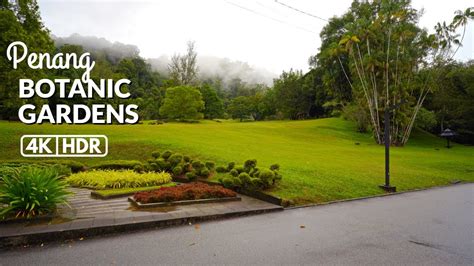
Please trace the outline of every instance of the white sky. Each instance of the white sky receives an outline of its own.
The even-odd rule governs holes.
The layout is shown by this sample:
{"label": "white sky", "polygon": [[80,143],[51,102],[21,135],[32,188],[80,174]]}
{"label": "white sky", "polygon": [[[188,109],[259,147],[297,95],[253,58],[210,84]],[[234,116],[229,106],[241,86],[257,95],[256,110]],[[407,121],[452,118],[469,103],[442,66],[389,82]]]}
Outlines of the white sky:
{"label": "white sky", "polygon": [[[43,21],[53,34],[63,37],[76,33],[87,36],[103,37],[111,41],[137,45],[143,57],[158,57],[163,54],[171,55],[177,52],[184,52],[187,40],[195,40],[198,54],[210,55],[248,62],[251,65],[264,68],[277,74],[290,68],[307,70],[309,56],[314,55],[320,45],[319,33],[326,22],[302,14],[280,5],[273,0],[207,0],[117,1],[107,0],[95,1],[39,0]],[[420,22],[422,26],[432,30],[437,21],[450,21],[455,10],[465,9],[474,3],[470,0],[451,0],[447,1],[413,0],[413,6],[418,9],[424,7],[425,13]],[[324,18],[343,14],[348,8],[353,0],[328,0],[324,1],[280,0],[284,3],[318,16]],[[471,21],[463,46],[457,54],[457,58],[465,60],[474,58],[474,25]]]}

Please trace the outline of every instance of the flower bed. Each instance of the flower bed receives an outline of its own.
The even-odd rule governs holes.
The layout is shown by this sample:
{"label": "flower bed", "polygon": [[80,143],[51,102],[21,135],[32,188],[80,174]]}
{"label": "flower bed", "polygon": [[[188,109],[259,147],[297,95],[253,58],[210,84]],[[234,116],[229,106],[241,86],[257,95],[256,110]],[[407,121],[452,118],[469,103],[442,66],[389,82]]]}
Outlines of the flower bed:
{"label": "flower bed", "polygon": [[198,200],[210,199],[231,198],[236,198],[238,194],[233,191],[222,187],[217,185],[209,185],[202,183],[196,182],[198,183],[189,183],[174,187],[164,187],[157,190],[152,191],[142,192],[135,193],[133,199],[137,202],[141,204],[145,204],[163,202],[185,201]]}
{"label": "flower bed", "polygon": [[92,171],[82,172],[74,174],[66,178],[66,181],[73,186],[97,189],[126,188],[157,186],[170,183],[172,179],[170,174],[165,172],[157,173],[153,172],[143,173],[138,173],[131,170],[122,170],[118,171],[112,170],[94,170]]}

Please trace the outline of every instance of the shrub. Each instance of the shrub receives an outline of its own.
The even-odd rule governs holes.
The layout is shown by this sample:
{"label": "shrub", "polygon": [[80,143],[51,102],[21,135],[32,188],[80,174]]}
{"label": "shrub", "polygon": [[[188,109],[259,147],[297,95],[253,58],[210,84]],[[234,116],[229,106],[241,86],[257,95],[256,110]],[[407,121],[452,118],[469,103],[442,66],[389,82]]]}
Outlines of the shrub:
{"label": "shrub", "polygon": [[209,161],[205,163],[205,166],[210,170],[214,169],[215,167],[215,163],[211,161]]}
{"label": "shrub", "polygon": [[270,166],[270,170],[274,171],[278,171],[280,168],[279,164],[274,164]]}
{"label": "shrub", "polygon": [[245,172],[246,172],[244,167],[242,166],[238,166],[234,168],[239,174]]}
{"label": "shrub", "polygon": [[273,171],[269,169],[264,169],[259,173],[258,178],[262,181],[262,185],[266,188],[269,187],[274,184],[274,181],[275,175]]}
{"label": "shrub", "polygon": [[244,186],[248,186],[250,184],[251,176],[250,178],[249,174],[245,173],[240,173],[242,174],[239,174],[238,178],[241,182],[239,183]]}
{"label": "shrub", "polygon": [[186,173],[186,176],[188,180],[193,181],[197,178],[196,173],[193,171]]}
{"label": "shrub", "polygon": [[226,188],[233,188],[234,186],[233,178],[231,177],[225,177],[224,179],[223,177],[221,184],[222,182],[222,185]]}
{"label": "shrub", "polygon": [[229,171],[229,176],[219,179],[219,182],[223,185],[227,187],[240,187],[251,190],[258,190],[267,189],[273,186],[283,178],[278,172],[280,166],[276,164],[271,165],[269,169],[261,169],[257,167],[257,161],[253,159],[245,161],[244,166],[238,166],[233,169]]}
{"label": "shrub", "polygon": [[175,166],[179,164],[182,160],[183,158],[184,157],[180,154],[177,153],[172,155],[168,158],[168,162],[172,165],[170,166]]}
{"label": "shrub", "polygon": [[431,130],[436,126],[437,122],[435,113],[424,108],[420,108],[415,120],[415,125],[420,128],[429,131]]}
{"label": "shrub", "polygon": [[159,173],[152,172],[140,174],[130,170],[92,170],[94,171],[83,172],[74,174],[66,178],[67,182],[73,186],[90,188],[95,189],[120,188],[129,188],[162,185],[171,182],[171,174],[163,172]]}
{"label": "shrub", "polygon": [[52,167],[24,167],[19,169],[15,169],[14,173],[8,174],[3,176],[3,183],[0,184],[0,203],[8,205],[0,210],[0,216],[4,217],[11,212],[17,217],[29,217],[48,213],[54,211],[58,204],[65,203],[69,193],[66,189],[68,184],[59,178],[57,170]]}
{"label": "shrub", "polygon": [[136,167],[138,165],[143,167],[143,165],[140,161],[134,160],[114,160],[110,161],[105,161],[92,167],[92,169],[105,170],[114,170],[131,169],[135,169],[135,165]]}
{"label": "shrub", "polygon": [[133,170],[138,173],[142,173],[146,170],[145,169],[143,165],[135,165],[133,169]]}
{"label": "shrub", "polygon": [[[73,173],[86,170],[85,169],[85,165],[79,162],[71,160],[49,160],[33,161],[20,160],[16,161],[7,161],[0,164],[3,166],[19,167],[26,166],[31,166],[44,167],[54,165],[60,165],[65,166],[71,170],[64,170],[68,172],[73,172]],[[59,176],[64,175],[64,173],[58,173]]]}
{"label": "shrub", "polygon": [[157,169],[156,167],[155,171],[169,171],[171,168],[171,164],[163,159],[164,158],[161,158],[157,160],[156,161]]}
{"label": "shrub", "polygon": [[159,151],[153,151],[152,154],[151,154],[154,159],[158,159],[160,156],[161,155]]}
{"label": "shrub", "polygon": [[210,171],[206,168],[202,168],[199,172],[199,176],[204,177],[208,177],[210,175]]}
{"label": "shrub", "polygon": [[233,169],[234,169],[235,163],[236,162],[230,162],[227,167],[227,170],[230,171]]}
{"label": "shrub", "polygon": [[233,187],[242,187],[243,183],[242,182],[239,178],[234,177],[230,178],[232,179]]}
{"label": "shrub", "polygon": [[198,170],[199,170],[205,166],[201,161],[193,161],[192,164],[193,169]]}
{"label": "shrub", "polygon": [[162,158],[166,160],[172,155],[172,152],[168,150],[164,151],[161,155]]}
{"label": "shrub", "polygon": [[139,202],[144,204],[148,203],[165,202],[177,201],[186,200],[192,200],[203,199],[216,198],[235,197],[238,195],[232,191],[221,186],[213,185],[213,186],[201,183],[189,183],[178,186],[172,187],[164,187],[153,191],[139,192],[134,195],[135,200]]}
{"label": "shrub", "polygon": [[191,162],[191,158],[190,157],[185,155],[184,157],[183,155],[183,160],[186,162]]}
{"label": "shrub", "polygon": [[239,173],[236,169],[232,169],[230,172],[230,175],[236,177],[240,174]]}
{"label": "shrub", "polygon": [[182,167],[178,166],[177,166],[173,168],[173,173],[175,176],[179,176],[182,172],[183,171]]}
{"label": "shrub", "polygon": [[246,173],[247,172],[251,171],[249,170],[255,168],[257,164],[257,160],[255,159],[249,159],[244,162],[244,168],[246,169]]}
{"label": "shrub", "polygon": [[356,122],[357,127],[357,131],[362,133],[367,131],[370,124],[369,120],[369,116],[366,111],[361,105],[357,104],[350,104],[352,105],[347,105],[343,107],[342,113],[343,117],[347,120],[350,120]]}
{"label": "shrub", "polygon": [[220,173],[224,173],[227,172],[227,168],[223,166],[219,166],[216,168],[216,172]]}

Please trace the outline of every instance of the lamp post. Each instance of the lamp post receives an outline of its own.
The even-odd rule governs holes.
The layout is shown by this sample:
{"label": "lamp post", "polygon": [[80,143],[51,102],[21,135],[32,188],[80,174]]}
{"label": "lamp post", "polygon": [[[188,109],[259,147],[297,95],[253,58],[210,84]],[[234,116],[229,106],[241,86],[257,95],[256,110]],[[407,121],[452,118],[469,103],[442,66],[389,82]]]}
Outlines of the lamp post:
{"label": "lamp post", "polygon": [[390,158],[389,160],[390,154],[390,138],[391,140],[390,133],[390,113],[394,110],[398,108],[404,103],[405,103],[405,100],[403,100],[399,103],[385,108],[384,115],[384,133],[385,155],[385,183],[386,184],[378,186],[388,192],[396,192],[396,187],[390,185]]}
{"label": "lamp post", "polygon": [[447,142],[447,146],[445,147],[450,148],[451,148],[450,143],[450,139],[456,135],[456,133],[448,128],[444,130],[440,135],[442,137],[446,138]]}

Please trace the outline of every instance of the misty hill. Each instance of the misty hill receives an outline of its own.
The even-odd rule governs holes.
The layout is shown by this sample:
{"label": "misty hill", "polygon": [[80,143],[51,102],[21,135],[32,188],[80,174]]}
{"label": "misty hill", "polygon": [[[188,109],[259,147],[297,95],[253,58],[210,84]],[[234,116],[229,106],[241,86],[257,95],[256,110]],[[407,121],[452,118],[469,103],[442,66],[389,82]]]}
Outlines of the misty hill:
{"label": "misty hill", "polygon": [[[200,55],[198,50],[197,64],[199,69],[198,75],[201,80],[219,78],[222,80],[224,87],[231,81],[237,78],[248,84],[258,84],[263,83],[268,85],[272,85],[273,80],[277,75],[262,68],[251,67],[248,63],[239,61],[234,61],[227,58],[221,58],[213,56],[206,56]],[[84,36],[77,34],[73,34],[68,37],[62,37],[52,36],[57,47],[67,44],[81,45],[87,51],[94,53],[104,53],[110,61],[117,62],[124,58],[139,56],[140,52],[138,46],[116,42],[112,42],[104,38],[92,36]],[[170,55],[163,55],[157,58],[152,58],[146,59],[151,66],[153,70],[165,74],[169,73],[167,67],[170,61]]]}

